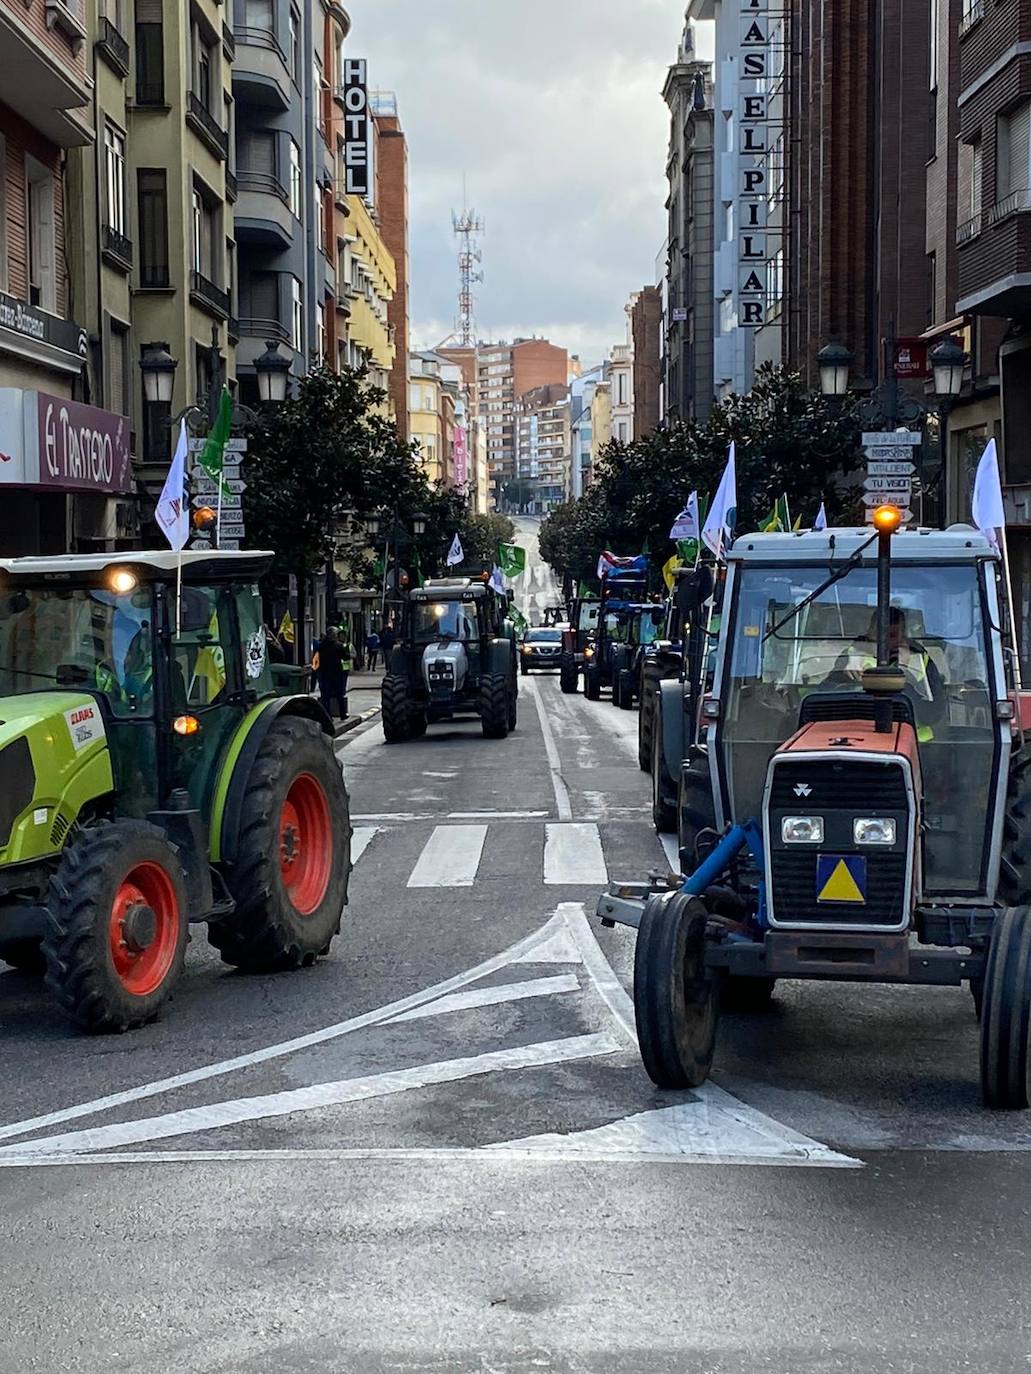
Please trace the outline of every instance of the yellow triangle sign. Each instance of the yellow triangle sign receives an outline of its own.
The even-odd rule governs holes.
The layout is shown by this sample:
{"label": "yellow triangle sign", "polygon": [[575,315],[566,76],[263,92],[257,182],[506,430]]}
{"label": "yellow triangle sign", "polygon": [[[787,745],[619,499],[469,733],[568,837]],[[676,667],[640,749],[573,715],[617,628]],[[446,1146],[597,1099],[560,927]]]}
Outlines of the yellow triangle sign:
{"label": "yellow triangle sign", "polygon": [[840,859],[818,896],[818,901],[865,904],[865,899],[844,859]]}

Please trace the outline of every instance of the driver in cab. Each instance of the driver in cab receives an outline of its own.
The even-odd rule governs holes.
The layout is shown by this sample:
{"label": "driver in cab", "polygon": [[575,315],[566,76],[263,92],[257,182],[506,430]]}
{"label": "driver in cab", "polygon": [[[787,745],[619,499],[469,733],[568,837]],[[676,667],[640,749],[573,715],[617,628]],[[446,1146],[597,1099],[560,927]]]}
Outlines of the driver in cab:
{"label": "driver in cab", "polygon": [[[945,689],[941,673],[927,649],[918,639],[910,637],[907,632],[906,611],[893,604],[889,609],[889,661],[903,669],[907,679],[907,689],[915,699],[919,738],[923,743],[934,738],[930,723],[941,719],[945,706]],[[835,667],[859,683],[864,670],[877,665],[877,614],[874,610],[866,633],[858,637],[841,655]]]}

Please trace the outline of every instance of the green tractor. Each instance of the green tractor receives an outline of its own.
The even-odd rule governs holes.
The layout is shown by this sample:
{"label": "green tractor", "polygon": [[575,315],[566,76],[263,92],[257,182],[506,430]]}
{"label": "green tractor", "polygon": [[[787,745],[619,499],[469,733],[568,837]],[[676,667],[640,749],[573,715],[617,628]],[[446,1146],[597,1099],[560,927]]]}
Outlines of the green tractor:
{"label": "green tractor", "polygon": [[299,968],[329,951],[347,901],[351,832],[347,791],[332,745],[332,724],[312,697],[277,695],[268,659],[257,582],[272,564],[272,554],[185,552],[180,560],[171,552],[0,560],[0,959],[25,973],[45,973],[48,989],[75,1023],[89,1032],[125,1031],[153,1020],[181,977],[190,924],[206,923],[208,938],[225,962],[250,972]]}
{"label": "green tractor", "polygon": [[425,735],[429,723],[464,716],[479,716],[485,738],[504,739],[517,725],[518,670],[515,627],[507,617],[509,601],[482,577],[457,576],[428,580],[424,586],[409,593],[404,608],[400,637],[387,664],[381,691],[383,732],[387,743],[403,742]]}

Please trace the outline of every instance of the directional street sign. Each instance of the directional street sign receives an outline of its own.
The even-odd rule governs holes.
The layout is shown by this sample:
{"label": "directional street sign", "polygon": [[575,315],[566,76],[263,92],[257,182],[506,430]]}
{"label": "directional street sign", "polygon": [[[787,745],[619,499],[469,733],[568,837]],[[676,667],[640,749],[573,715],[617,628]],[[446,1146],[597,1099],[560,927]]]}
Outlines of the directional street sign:
{"label": "directional street sign", "polygon": [[243,539],[245,532],[244,524],[238,521],[234,522],[229,522],[223,521],[219,529],[219,533],[220,539]]}
{"label": "directional street sign", "polygon": [[[228,438],[225,445],[225,454],[242,454],[247,452],[248,441],[245,437]],[[195,453],[203,451],[207,440],[203,437],[191,437],[188,442],[188,452]]]}
{"label": "directional street sign", "polygon": [[220,538],[219,546],[222,550],[231,551],[239,550],[241,546],[239,539],[231,538]]}
{"label": "directional street sign", "polygon": [[913,456],[913,449],[907,446],[891,445],[871,445],[864,450],[866,457],[868,461],[910,461]]}
{"label": "directional street sign", "polygon": [[864,506],[871,508],[885,504],[890,504],[905,509],[909,508],[912,502],[912,492],[896,493],[871,492],[867,491],[863,495]]}
{"label": "directional street sign", "polygon": [[862,432],[861,441],[864,448],[876,446],[905,446],[914,447],[919,445],[921,441],[921,436],[919,432],[909,431],[882,431],[878,432]]}
{"label": "directional street sign", "polygon": [[[242,496],[227,491],[222,497],[221,505],[223,512],[242,510]],[[192,505],[197,506],[210,505],[217,502],[217,495],[211,495],[203,493],[198,493],[192,499]]]}
{"label": "directional street sign", "polygon": [[[228,480],[239,480],[241,475],[241,466],[239,462],[225,462],[223,470],[223,479]],[[191,469],[191,475],[198,480],[205,480],[214,484],[214,479],[210,477],[200,465],[194,465]]]}
{"label": "directional street sign", "polygon": [[878,461],[870,460],[866,465],[868,475],[893,476],[899,477],[912,475],[915,471],[915,466],[912,462],[904,461]]}
{"label": "directional street sign", "polygon": [[902,477],[880,476],[868,476],[864,483],[864,489],[869,492],[910,492],[912,488],[912,482],[908,476]]}

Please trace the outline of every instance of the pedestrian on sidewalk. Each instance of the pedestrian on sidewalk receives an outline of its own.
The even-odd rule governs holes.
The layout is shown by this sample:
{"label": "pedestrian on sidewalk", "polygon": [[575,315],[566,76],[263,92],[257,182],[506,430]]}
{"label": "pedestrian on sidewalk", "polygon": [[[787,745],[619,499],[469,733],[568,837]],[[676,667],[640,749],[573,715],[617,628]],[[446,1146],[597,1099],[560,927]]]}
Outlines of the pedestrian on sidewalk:
{"label": "pedestrian on sidewalk", "polygon": [[349,637],[345,631],[342,637],[333,626],[327,628],[319,644],[316,655],[315,668],[321,700],[328,713],[335,718],[346,719],[348,714],[347,691],[348,678],[353,666],[352,650]]}
{"label": "pedestrian on sidewalk", "polygon": [[369,671],[374,671],[377,663],[377,658],[380,646],[380,638],[377,632],[373,631],[367,638],[366,643],[366,648],[368,656],[367,667]]}
{"label": "pedestrian on sidewalk", "polygon": [[379,636],[380,649],[383,660],[384,671],[388,671],[390,656],[395,645],[397,636],[391,619],[382,629]]}

